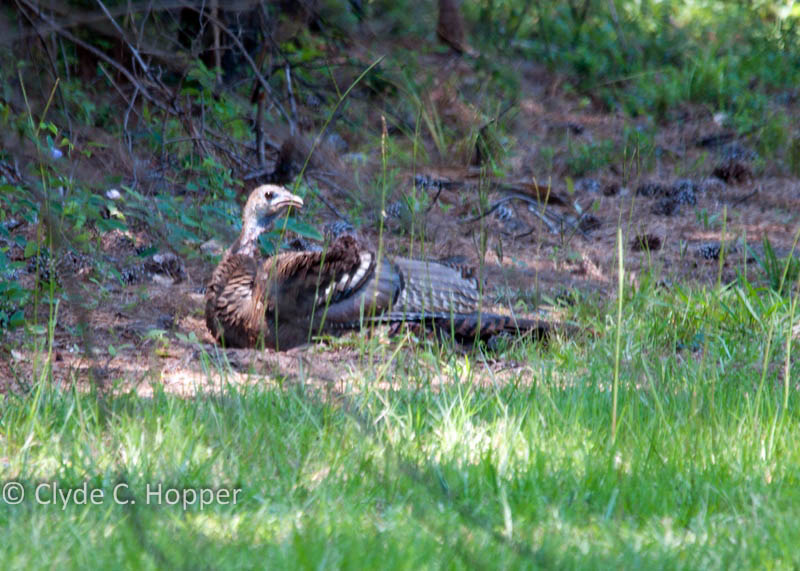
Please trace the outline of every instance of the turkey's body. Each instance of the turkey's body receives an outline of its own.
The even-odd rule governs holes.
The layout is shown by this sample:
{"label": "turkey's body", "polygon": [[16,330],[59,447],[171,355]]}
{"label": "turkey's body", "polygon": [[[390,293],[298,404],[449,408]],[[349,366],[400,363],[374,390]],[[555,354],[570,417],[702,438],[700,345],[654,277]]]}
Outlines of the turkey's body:
{"label": "turkey's body", "polygon": [[227,252],[213,274],[206,293],[206,320],[212,335],[227,346],[240,347],[263,346],[283,350],[311,341],[314,336],[362,328],[364,324],[378,322],[422,322],[451,331],[462,340],[484,338],[500,332],[534,331],[540,336],[546,329],[547,323],[481,312],[479,284],[468,270],[439,263],[401,258],[379,258],[375,253],[360,247],[352,237],[345,236],[336,240],[326,252],[287,252],[258,262],[251,256]]}

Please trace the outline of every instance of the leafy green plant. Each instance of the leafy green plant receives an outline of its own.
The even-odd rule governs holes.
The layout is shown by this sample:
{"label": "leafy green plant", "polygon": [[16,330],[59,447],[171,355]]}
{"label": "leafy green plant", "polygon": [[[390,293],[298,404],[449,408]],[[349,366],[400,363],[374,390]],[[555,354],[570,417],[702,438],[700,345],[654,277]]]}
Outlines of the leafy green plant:
{"label": "leafy green plant", "polygon": [[586,143],[580,142],[573,142],[571,139],[568,144],[568,155],[566,160],[567,168],[572,175],[579,177],[600,169],[608,165],[614,160],[615,154],[615,146],[613,141],[607,140]]}
{"label": "leafy green plant", "polygon": [[706,231],[715,229],[719,224],[719,213],[715,214],[710,214],[707,208],[703,208],[701,209],[695,209],[695,214],[697,222]]}
{"label": "leafy green plant", "polygon": [[16,278],[16,272],[25,265],[19,262],[11,262],[3,248],[0,248],[0,329],[16,329],[25,323],[24,308],[31,297],[31,292],[23,287]]}
{"label": "leafy green plant", "polygon": [[786,293],[793,285],[800,275],[800,260],[794,255],[783,260],[777,256],[771,243],[765,235],[762,242],[763,249],[763,253],[760,257],[757,252],[748,246],[751,255],[755,258],[757,265],[761,268],[764,273],[770,288],[780,294]]}

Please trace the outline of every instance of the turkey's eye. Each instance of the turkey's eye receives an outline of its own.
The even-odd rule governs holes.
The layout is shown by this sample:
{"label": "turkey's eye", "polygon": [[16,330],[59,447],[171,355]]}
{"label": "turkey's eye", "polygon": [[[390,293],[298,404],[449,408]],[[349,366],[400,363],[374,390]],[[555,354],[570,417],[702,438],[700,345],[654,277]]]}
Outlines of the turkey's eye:
{"label": "turkey's eye", "polygon": [[275,196],[273,191],[266,191],[264,195],[267,200],[272,200],[274,197]]}

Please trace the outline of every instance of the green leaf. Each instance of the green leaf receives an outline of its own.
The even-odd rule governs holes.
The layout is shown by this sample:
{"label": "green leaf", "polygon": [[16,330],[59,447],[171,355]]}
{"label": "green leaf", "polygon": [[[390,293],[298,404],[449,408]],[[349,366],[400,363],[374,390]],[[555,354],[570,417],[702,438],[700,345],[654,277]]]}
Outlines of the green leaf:
{"label": "green leaf", "polygon": [[34,335],[40,335],[38,336],[45,335],[47,332],[47,328],[44,326],[39,324],[35,324],[30,326],[29,327],[29,332]]}
{"label": "green leaf", "polygon": [[155,340],[160,340],[164,339],[167,333],[164,329],[152,329],[147,331],[143,337],[144,339]]}
{"label": "green leaf", "polygon": [[191,331],[188,335],[178,332],[175,333],[176,338],[180,341],[186,343],[198,343],[199,341],[195,333],[196,332]]}
{"label": "green leaf", "polygon": [[20,309],[10,316],[8,323],[9,329],[14,329],[19,327],[23,325],[25,321],[24,316],[24,312]]}
{"label": "green leaf", "polygon": [[317,229],[307,223],[298,221],[290,218],[286,222],[285,228],[290,231],[294,232],[300,236],[315,240],[322,241],[323,237]]}
{"label": "green leaf", "polygon": [[146,248],[139,253],[138,252],[138,257],[142,258],[146,258],[156,253],[157,253],[158,249],[156,246],[151,246],[147,248]]}
{"label": "green leaf", "polygon": [[100,219],[95,222],[98,229],[103,232],[114,230],[119,230],[123,231],[127,230],[127,225],[123,222],[115,218],[111,218],[107,219]]}
{"label": "green leaf", "polygon": [[277,232],[272,231],[267,233],[262,234],[258,237],[260,248],[263,254],[269,256],[275,254],[276,250],[274,242],[279,236]]}
{"label": "green leaf", "polygon": [[173,223],[167,223],[167,227],[169,231],[171,236],[179,241],[188,241],[198,243],[202,241],[197,235]]}
{"label": "green leaf", "polygon": [[32,257],[36,253],[37,249],[37,243],[32,240],[27,242],[24,249],[24,254],[23,254],[26,259]]}
{"label": "green leaf", "polygon": [[184,224],[191,227],[198,228],[199,226],[198,222],[189,217],[185,212],[181,212],[180,217],[180,221]]}

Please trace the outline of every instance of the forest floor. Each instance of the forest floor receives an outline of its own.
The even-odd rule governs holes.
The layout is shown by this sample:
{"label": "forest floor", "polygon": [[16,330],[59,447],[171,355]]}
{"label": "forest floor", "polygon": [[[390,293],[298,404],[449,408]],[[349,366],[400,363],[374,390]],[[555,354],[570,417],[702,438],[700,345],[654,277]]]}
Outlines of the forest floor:
{"label": "forest floor", "polygon": [[[703,106],[684,105],[674,120],[654,124],[598,110],[579,97],[560,92],[559,77],[536,65],[517,63],[523,96],[507,129],[517,144],[501,180],[476,167],[421,166],[414,172],[401,170],[386,202],[414,192],[436,196],[436,204],[414,223],[425,228],[425,239],[417,244],[409,238],[409,219],[387,218],[382,240],[389,255],[420,254],[433,259],[456,258],[480,268],[488,283],[487,294],[508,310],[520,299],[551,302],[542,315],[557,319],[566,312],[553,304],[573,292],[600,305],[617,294],[616,229],[622,228],[626,282],[635,287],[644,274],[664,285],[730,283],[743,272],[754,279],[764,279],[764,239],[768,240],[779,259],[790,253],[800,214],[800,180],[774,173],[768,164],[755,168],[759,155]],[[314,346],[285,353],[219,350],[205,328],[202,290],[217,258],[195,256],[185,261],[185,279],[152,281],[131,285],[109,284],[100,295],[86,275],[79,289],[94,300],[88,313],[81,304],[60,303],[52,342],[52,379],[59,384],[88,380],[88,371],[98,383],[119,383],[150,395],[152,381],[163,383],[165,390],[183,394],[229,382],[263,382],[263,374],[303,375],[323,382],[342,378],[342,370],[359,375],[359,361],[341,344]],[[43,362],[46,334],[33,343],[22,329],[9,338],[5,348],[16,346],[2,362],[5,391],[32,377]],[[434,55],[419,71],[422,75],[441,68],[449,70],[440,85],[474,82],[468,66],[449,55]],[[602,163],[603,142],[620,142],[630,130],[651,133],[641,144],[628,137],[622,162]],[[101,172],[114,162],[99,152],[80,163],[81,172]],[[479,202],[479,189],[485,190],[490,206],[499,201],[498,209],[470,223]],[[358,229],[365,242],[376,245],[381,237],[375,223]],[[570,176],[577,160],[600,164],[583,177]],[[91,331],[91,357],[82,349],[84,340],[78,333],[83,318]],[[101,240],[104,256],[120,257],[115,240]],[[33,240],[37,226],[23,223],[13,232]],[[141,243],[155,243],[158,236],[144,228],[134,237]],[[345,210],[347,201],[328,188],[328,200]],[[48,321],[48,306],[40,303],[39,320]],[[552,149],[548,164],[542,165],[542,148]],[[212,357],[214,368],[197,357],[202,351]],[[488,237],[484,245],[478,238],[483,231]],[[32,287],[33,274],[23,278]],[[522,311],[535,311],[529,302]],[[341,162],[333,168],[348,169]]]}

